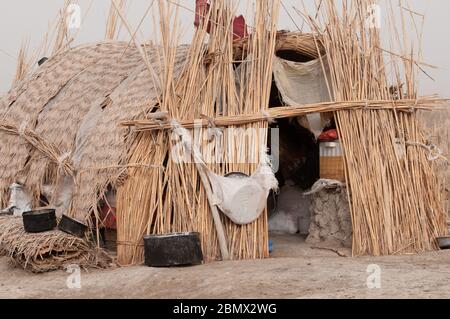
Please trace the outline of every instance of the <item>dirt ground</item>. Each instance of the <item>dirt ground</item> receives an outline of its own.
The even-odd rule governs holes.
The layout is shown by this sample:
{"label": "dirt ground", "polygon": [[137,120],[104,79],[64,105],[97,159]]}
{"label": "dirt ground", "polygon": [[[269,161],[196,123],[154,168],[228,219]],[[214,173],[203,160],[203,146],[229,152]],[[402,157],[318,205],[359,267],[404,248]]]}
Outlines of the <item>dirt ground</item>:
{"label": "dirt ground", "polygon": [[[299,236],[279,236],[272,236],[274,243],[274,252],[271,258],[267,260],[219,262],[193,267],[162,269],[142,266],[104,270],[93,270],[81,273],[81,289],[68,289],[66,283],[69,274],[63,271],[41,274],[32,274],[16,268],[10,268],[5,257],[0,258],[0,298],[254,298],[258,299],[271,298],[450,298],[450,250],[415,255],[374,258],[352,258],[340,257],[333,251],[313,249]],[[373,263],[380,267],[380,282],[381,288],[369,289],[367,285],[368,274],[367,269]],[[350,254],[349,250],[341,249],[341,253]]]}

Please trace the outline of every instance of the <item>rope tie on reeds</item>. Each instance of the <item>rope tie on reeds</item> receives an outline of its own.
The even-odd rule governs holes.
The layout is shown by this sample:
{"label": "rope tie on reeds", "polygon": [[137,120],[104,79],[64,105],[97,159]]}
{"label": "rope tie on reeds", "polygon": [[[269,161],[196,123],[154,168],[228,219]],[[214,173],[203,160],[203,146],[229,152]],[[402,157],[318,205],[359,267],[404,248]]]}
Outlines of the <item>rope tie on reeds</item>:
{"label": "rope tie on reeds", "polygon": [[[214,118],[208,116],[203,114],[201,114],[201,118],[207,120],[208,122],[207,138],[208,142],[210,142],[215,138],[221,138],[222,134],[223,134],[223,130],[222,128],[218,128],[215,122]],[[180,125],[179,122],[178,125]]]}
{"label": "rope tie on reeds", "polygon": [[57,162],[60,168],[63,168],[64,166],[68,161],[71,154],[70,152],[66,152],[62,154],[57,160]]}
{"label": "rope tie on reeds", "polygon": [[211,128],[215,128],[217,127],[215,122],[214,118],[208,116],[204,114],[201,114],[200,118],[207,120],[208,122],[208,127]]}
{"label": "rope tie on reeds", "polygon": [[71,152],[65,152],[55,159],[59,169],[60,169],[70,176],[72,176],[75,182],[75,178],[76,168],[72,166],[71,159]]}
{"label": "rope tie on reeds", "polygon": [[116,244],[122,246],[140,247],[144,247],[144,244],[140,242],[135,243],[137,242],[125,241],[116,241]]}
{"label": "rope tie on reeds", "polygon": [[163,169],[164,171],[165,167],[162,165],[153,164],[135,163],[129,163],[131,164],[121,165],[115,165],[92,167],[86,167],[82,169],[78,172],[83,173],[90,171],[100,171],[104,170],[121,169],[125,170],[131,168],[135,168],[156,169]]}
{"label": "rope tie on reeds", "polygon": [[276,123],[276,119],[272,117],[268,111],[263,111],[262,113],[266,120],[269,124],[274,124]]}
{"label": "rope tie on reeds", "polygon": [[53,162],[56,162],[59,166],[66,173],[71,176],[74,176],[75,169],[74,168],[68,159],[71,153],[61,155],[57,146],[41,137],[34,131],[28,127],[30,120],[25,120],[19,126],[6,122],[0,122],[0,130],[5,131],[6,133],[21,137],[28,143],[44,155]]}
{"label": "rope tie on reeds", "polygon": [[23,121],[19,127],[18,128],[18,132],[19,136],[24,137],[26,134],[26,130],[29,123],[28,121]]}
{"label": "rope tie on reeds", "polygon": [[443,159],[447,161],[449,160],[444,156],[443,155],[443,151],[437,145],[433,144],[425,144],[420,142],[408,141],[405,144],[409,146],[414,146],[423,148],[428,151],[427,158],[430,161],[435,161],[439,159]]}
{"label": "rope tie on reeds", "polygon": [[416,109],[419,103],[419,101],[417,97],[415,101],[413,108],[412,106],[409,111],[410,113],[414,113],[414,112]]}

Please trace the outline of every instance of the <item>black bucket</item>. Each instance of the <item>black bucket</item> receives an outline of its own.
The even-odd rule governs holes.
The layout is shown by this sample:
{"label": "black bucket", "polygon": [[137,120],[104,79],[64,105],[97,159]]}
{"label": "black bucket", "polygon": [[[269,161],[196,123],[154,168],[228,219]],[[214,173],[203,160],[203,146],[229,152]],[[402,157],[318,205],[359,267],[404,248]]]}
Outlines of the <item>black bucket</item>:
{"label": "black bucket", "polygon": [[167,267],[178,266],[197,265],[202,263],[203,257],[200,240],[200,234],[195,232],[189,232],[185,233],[178,233],[162,235],[152,235],[144,237],[145,257],[145,264],[150,267]]}
{"label": "black bucket", "polygon": [[59,229],[60,230],[71,235],[82,238],[84,237],[87,230],[88,230],[88,226],[85,225],[80,222],[65,215],[63,215],[58,227]]}
{"label": "black bucket", "polygon": [[439,248],[444,250],[445,249],[450,249],[450,237],[448,236],[444,236],[446,237],[437,237],[437,242],[439,246]]}
{"label": "black bucket", "polygon": [[56,227],[57,223],[55,211],[54,209],[41,209],[43,210],[38,210],[26,212],[25,211],[22,215],[24,228],[26,232],[31,233],[36,233],[45,232],[53,229]]}

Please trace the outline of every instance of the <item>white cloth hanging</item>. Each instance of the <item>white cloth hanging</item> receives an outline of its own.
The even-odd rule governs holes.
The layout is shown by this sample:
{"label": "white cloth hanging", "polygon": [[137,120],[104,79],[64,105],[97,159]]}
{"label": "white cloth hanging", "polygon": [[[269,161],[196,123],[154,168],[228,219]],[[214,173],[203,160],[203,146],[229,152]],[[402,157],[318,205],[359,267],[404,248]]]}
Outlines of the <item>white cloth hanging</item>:
{"label": "white cloth hanging", "polygon": [[278,182],[273,172],[270,160],[267,154],[267,148],[263,147],[264,151],[262,152],[259,168],[249,177],[237,177],[233,176],[227,177],[217,175],[207,167],[197,146],[193,145],[191,134],[174,120],[172,124],[175,133],[180,137],[186,151],[192,153],[198,169],[203,170],[208,177],[213,192],[214,200],[213,205],[219,207],[222,212],[235,223],[239,225],[244,225],[252,223],[260,217],[266,206],[268,196],[271,190],[278,190]]}
{"label": "white cloth hanging", "polygon": [[[315,103],[326,102],[330,101],[330,93],[328,92],[327,77],[329,80],[329,69],[326,57],[322,57],[322,59],[317,59],[307,62],[299,62],[289,61],[275,56],[273,69],[275,82],[284,102],[291,106]],[[327,119],[323,114],[316,113],[305,116],[306,120],[300,123],[308,129],[318,138],[324,129]]]}

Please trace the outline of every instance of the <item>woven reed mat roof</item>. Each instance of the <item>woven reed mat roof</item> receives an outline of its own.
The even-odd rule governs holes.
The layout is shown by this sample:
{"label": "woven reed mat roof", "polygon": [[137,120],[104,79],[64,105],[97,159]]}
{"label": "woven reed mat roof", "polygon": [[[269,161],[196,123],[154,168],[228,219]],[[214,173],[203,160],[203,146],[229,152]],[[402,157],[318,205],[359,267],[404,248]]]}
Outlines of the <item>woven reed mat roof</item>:
{"label": "woven reed mat roof", "polygon": [[[137,49],[124,42],[107,42],[81,46],[53,57],[44,63],[36,72],[14,88],[0,100],[0,114],[2,122],[18,126],[19,135],[13,135],[0,130],[0,190],[2,206],[6,205],[8,187],[12,182],[21,181],[35,195],[36,205],[43,185],[56,183],[58,164],[26,141],[20,133],[30,130],[58,149],[62,159],[69,160],[75,167],[77,184],[70,216],[84,220],[92,207],[97,205],[100,194],[104,194],[109,183],[114,185],[124,170],[119,165],[126,163],[128,148],[127,138],[129,130],[117,127],[119,122],[143,117],[144,113],[153,111],[158,103],[160,92],[150,74]],[[161,70],[158,51],[154,47],[146,46],[149,60],[157,75]],[[175,65],[174,76],[180,75],[187,52],[186,47],[181,46],[178,51],[177,61]]]}
{"label": "woven reed mat roof", "polygon": [[0,252],[10,257],[12,264],[20,266],[27,270],[38,273],[61,269],[71,264],[76,264],[84,268],[106,268],[112,262],[106,253],[88,244],[85,240],[69,235],[57,230],[42,233],[32,234],[26,233],[23,227],[22,219],[15,217],[0,217]]}

